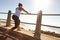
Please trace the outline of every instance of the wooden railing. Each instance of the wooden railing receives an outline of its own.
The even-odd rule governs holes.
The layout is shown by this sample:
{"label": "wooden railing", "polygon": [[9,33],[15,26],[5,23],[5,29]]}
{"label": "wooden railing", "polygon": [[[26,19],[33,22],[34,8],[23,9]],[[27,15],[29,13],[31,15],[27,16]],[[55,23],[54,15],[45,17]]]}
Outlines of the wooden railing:
{"label": "wooden railing", "polygon": [[[56,28],[60,28],[60,27],[48,25],[41,24],[42,18],[42,16],[60,16],[60,14],[42,14],[42,10],[41,12],[40,10],[38,14],[23,14],[23,13],[20,15],[37,15],[37,20],[36,24],[34,23],[21,22],[21,23],[25,24],[36,25],[35,33],[34,36],[37,40],[41,40],[40,34],[41,34],[40,30],[41,32],[41,26],[44,26]],[[11,24],[11,14],[14,14],[10,12],[12,11],[10,11],[9,10],[8,15],[6,23],[6,26],[10,26]],[[4,14],[5,13],[0,13],[0,14]],[[6,19],[1,19],[4,20]],[[6,12],[6,14],[7,14],[7,13]]]}
{"label": "wooden railing", "polygon": [[[60,16],[60,14],[42,14],[42,16]],[[21,13],[21,15],[39,15],[37,14],[33,14],[35,13],[29,14]],[[1,14],[9,14],[7,13],[0,13]],[[11,14],[13,14],[12,12]]]}
{"label": "wooden railing", "polygon": [[[59,26],[55,26],[49,25],[41,24],[41,26],[45,26],[55,28],[59,28],[60,30],[60,27]],[[36,25],[35,23],[31,23],[25,22],[20,22],[24,24]],[[5,23],[7,22],[4,21],[0,21],[0,22]],[[0,19],[1,20],[7,20],[5,19]],[[14,24],[13,22],[12,24]]]}
{"label": "wooden railing", "polygon": [[[42,16],[60,16],[60,14],[42,14]],[[43,24],[40,25],[43,26],[44,26],[56,28],[60,28],[60,26],[55,26]],[[24,24],[36,25],[35,23],[31,23],[25,22],[20,22]],[[21,15],[38,15],[36,14],[27,14],[21,13]],[[3,19],[1,18],[0,20],[6,20],[8,19]],[[7,13],[0,13],[1,14],[9,14]],[[2,21],[0,22],[4,22],[4,23],[6,22]],[[12,12],[11,14],[13,14]],[[11,19],[11,21],[12,21],[12,20]]]}

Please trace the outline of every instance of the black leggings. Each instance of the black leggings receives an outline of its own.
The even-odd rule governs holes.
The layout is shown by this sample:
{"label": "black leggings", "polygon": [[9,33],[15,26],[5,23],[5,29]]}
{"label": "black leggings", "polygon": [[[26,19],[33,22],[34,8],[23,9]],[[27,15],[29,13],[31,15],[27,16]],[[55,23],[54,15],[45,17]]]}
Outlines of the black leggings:
{"label": "black leggings", "polygon": [[12,31],[18,27],[19,27],[20,23],[19,17],[15,15],[13,15],[12,18],[13,19],[15,23],[15,27],[12,28]]}

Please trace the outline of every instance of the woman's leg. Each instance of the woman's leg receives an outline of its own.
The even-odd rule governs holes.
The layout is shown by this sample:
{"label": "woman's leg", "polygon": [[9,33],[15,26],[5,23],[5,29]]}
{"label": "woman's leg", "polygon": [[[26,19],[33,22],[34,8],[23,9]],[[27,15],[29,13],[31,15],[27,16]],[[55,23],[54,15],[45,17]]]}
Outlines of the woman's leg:
{"label": "woman's leg", "polygon": [[20,21],[21,20],[15,20],[15,27],[14,27],[11,29],[12,31],[19,27]]}
{"label": "woman's leg", "polygon": [[18,22],[17,32],[18,31],[20,31],[20,26],[19,28],[20,23],[20,19]]}
{"label": "woman's leg", "polygon": [[18,17],[16,16],[14,16],[12,17],[15,23],[15,27],[11,28],[12,31],[19,27],[20,23],[20,21]]}

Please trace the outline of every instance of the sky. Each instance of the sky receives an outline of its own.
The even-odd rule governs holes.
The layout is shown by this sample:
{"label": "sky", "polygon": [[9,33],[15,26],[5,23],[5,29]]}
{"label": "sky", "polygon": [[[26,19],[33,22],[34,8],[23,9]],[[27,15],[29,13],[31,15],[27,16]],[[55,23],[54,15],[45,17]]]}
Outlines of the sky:
{"label": "sky", "polygon": [[8,12],[8,10],[12,10],[10,11],[15,12],[15,9],[18,5],[18,3],[22,3],[25,10],[29,11],[27,12],[35,13],[39,11],[40,10],[41,10],[45,13],[60,13],[60,0],[0,0],[0,12]]}

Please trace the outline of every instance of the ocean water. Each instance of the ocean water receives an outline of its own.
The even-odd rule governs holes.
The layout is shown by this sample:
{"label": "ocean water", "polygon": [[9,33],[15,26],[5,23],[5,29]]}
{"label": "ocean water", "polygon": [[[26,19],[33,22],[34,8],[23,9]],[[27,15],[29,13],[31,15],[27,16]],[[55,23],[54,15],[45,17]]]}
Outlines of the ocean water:
{"label": "ocean water", "polygon": [[[42,16],[42,24],[55,26],[60,27],[60,16]],[[20,18],[21,22],[25,22],[32,23],[36,23],[37,15],[20,15]],[[54,28],[45,26],[41,26],[41,30],[54,32],[60,34],[60,28]],[[28,29],[35,30],[36,25],[25,24],[21,23],[22,27],[28,30]],[[5,19],[7,19],[7,14],[0,14],[0,18]]]}

